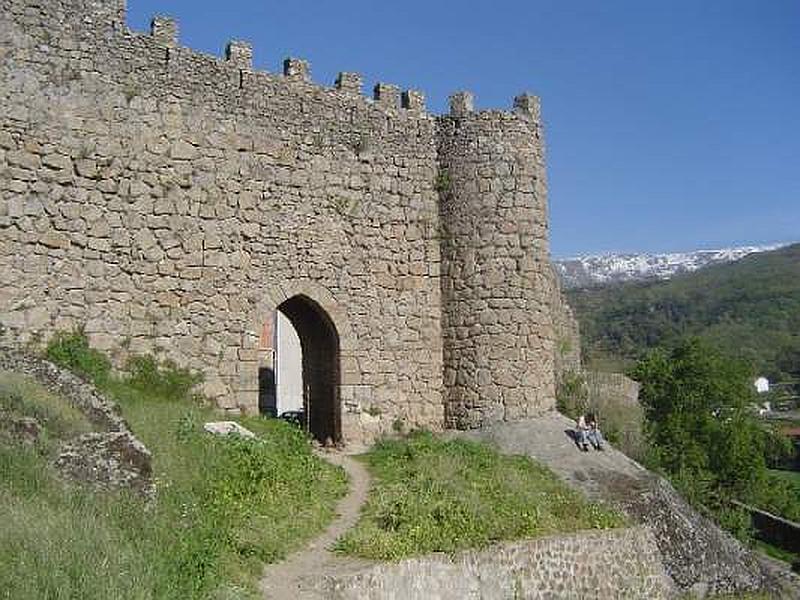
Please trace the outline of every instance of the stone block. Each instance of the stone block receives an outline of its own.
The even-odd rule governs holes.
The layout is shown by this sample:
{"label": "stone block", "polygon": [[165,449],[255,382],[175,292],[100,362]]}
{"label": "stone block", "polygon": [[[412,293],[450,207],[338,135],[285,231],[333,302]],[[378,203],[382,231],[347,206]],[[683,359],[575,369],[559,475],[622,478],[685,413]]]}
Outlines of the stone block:
{"label": "stone block", "polygon": [[237,40],[231,40],[226,47],[226,60],[232,65],[243,70],[251,70],[253,66],[253,52],[251,44],[248,42]]}
{"label": "stone block", "polygon": [[354,95],[360,95],[362,91],[362,77],[360,73],[346,72],[340,72],[337,77],[335,84],[336,89]]}
{"label": "stone block", "polygon": [[401,102],[401,106],[406,109],[417,111],[425,111],[425,97],[423,93],[417,90],[407,90],[402,93]]}
{"label": "stone block", "polygon": [[284,76],[291,80],[300,81],[310,81],[310,66],[307,60],[293,58],[285,58],[283,68]]}
{"label": "stone block", "polygon": [[458,92],[450,96],[450,115],[456,117],[462,117],[474,112],[474,98],[472,93],[464,91],[462,92]]}
{"label": "stone block", "polygon": [[151,22],[151,35],[156,42],[167,47],[175,47],[178,43],[178,25],[176,20],[170,16],[158,15],[153,18]]}
{"label": "stone block", "polygon": [[250,439],[255,439],[256,435],[251,431],[242,426],[238,423],[234,421],[221,421],[217,422],[206,422],[203,427],[206,432],[223,437],[234,435]]}
{"label": "stone block", "polygon": [[399,105],[400,94],[399,87],[393,84],[381,83],[377,83],[374,88],[374,92],[373,96],[376,104],[388,108],[397,108]]}

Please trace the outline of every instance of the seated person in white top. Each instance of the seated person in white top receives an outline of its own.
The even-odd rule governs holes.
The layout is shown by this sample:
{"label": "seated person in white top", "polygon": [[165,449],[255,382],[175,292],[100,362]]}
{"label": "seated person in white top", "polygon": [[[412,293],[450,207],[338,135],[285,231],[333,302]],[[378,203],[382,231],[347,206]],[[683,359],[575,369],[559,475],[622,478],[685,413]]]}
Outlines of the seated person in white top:
{"label": "seated person in white top", "polygon": [[596,417],[592,412],[585,415],[581,414],[577,420],[576,435],[576,440],[580,448],[584,451],[589,451],[589,442],[597,450],[603,450],[603,438],[598,425]]}

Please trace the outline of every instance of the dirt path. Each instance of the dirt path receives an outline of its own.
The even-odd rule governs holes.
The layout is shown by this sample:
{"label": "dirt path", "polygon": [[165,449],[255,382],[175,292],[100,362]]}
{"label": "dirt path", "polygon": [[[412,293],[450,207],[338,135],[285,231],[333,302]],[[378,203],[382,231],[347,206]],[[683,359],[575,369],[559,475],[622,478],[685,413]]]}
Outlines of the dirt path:
{"label": "dirt path", "polygon": [[336,510],[337,516],[325,531],[302,550],[288,557],[285,561],[266,566],[260,585],[264,598],[271,600],[318,600],[324,598],[318,589],[327,574],[339,574],[369,566],[371,562],[337,556],[330,550],[334,542],[356,523],[369,490],[370,478],[366,468],[352,457],[337,451],[330,452],[320,451],[317,455],[331,463],[343,467],[348,476],[350,488],[348,493],[338,504]]}

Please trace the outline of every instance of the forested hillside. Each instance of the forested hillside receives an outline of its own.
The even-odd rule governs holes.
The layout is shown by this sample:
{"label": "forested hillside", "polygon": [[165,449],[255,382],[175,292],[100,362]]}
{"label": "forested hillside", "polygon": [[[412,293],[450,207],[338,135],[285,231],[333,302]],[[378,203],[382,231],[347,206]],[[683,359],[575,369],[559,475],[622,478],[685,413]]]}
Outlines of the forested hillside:
{"label": "forested hillside", "polygon": [[588,361],[596,363],[629,363],[649,348],[673,344],[683,336],[696,335],[707,339],[727,353],[747,360],[757,372],[769,375],[773,379],[800,378],[800,243],[774,251],[752,255],[730,264],[713,266],[666,281],[642,283],[628,283],[581,290],[568,290],[569,300],[581,323],[585,355]]}

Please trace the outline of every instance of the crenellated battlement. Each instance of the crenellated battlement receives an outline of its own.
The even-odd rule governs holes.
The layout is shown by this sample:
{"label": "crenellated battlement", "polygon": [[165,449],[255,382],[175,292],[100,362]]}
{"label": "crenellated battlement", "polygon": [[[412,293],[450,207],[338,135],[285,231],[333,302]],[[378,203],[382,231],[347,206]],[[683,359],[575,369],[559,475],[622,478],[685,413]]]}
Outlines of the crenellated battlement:
{"label": "crenellated battlement", "polygon": [[[351,97],[360,97],[366,102],[381,108],[391,110],[407,110],[415,114],[426,113],[424,93],[411,89],[401,91],[397,85],[381,82],[376,83],[371,97],[362,96],[363,77],[358,73],[344,71],[339,73],[332,88],[320,85],[318,87],[344,93]],[[179,45],[179,26],[177,20],[170,16],[158,15],[152,19],[149,37],[152,42],[167,49],[179,48],[183,53],[195,51]],[[241,40],[230,40],[225,48],[224,62],[237,69],[262,75],[275,75],[265,71],[253,71],[253,47],[250,42]],[[282,75],[285,81],[293,83],[305,83],[315,85],[312,80],[310,63],[306,60],[294,57],[286,57],[282,63]],[[129,30],[127,35],[135,37],[143,35]]]}
{"label": "crenellated battlement", "polygon": [[151,27],[150,34],[154,41],[159,44],[168,47],[174,47],[178,45],[179,34],[177,21],[171,17],[162,15],[155,15],[151,21]]}
{"label": "crenellated battlement", "polygon": [[[402,109],[417,113],[426,113],[425,96],[421,91],[412,89],[402,90],[394,84],[379,82],[375,84],[371,97],[363,97],[363,79],[360,73],[343,71],[339,73],[333,85],[333,90],[355,97],[361,97],[381,108],[393,110]],[[150,36],[154,42],[168,48],[179,48],[179,26],[177,21],[170,16],[157,15],[152,19]],[[247,72],[253,71],[253,47],[250,42],[241,40],[230,40],[225,48],[224,59],[229,65]],[[288,56],[282,63],[282,75],[287,81],[313,84],[310,63],[306,60]],[[539,99],[535,96],[526,93],[514,98],[511,112],[537,122],[540,120]],[[450,117],[464,117],[475,112],[473,93],[466,91],[454,93],[450,98]],[[193,52],[187,48],[181,47],[183,51]],[[255,71],[262,74],[271,74],[264,71]],[[332,89],[325,86],[319,85],[322,89]]]}

